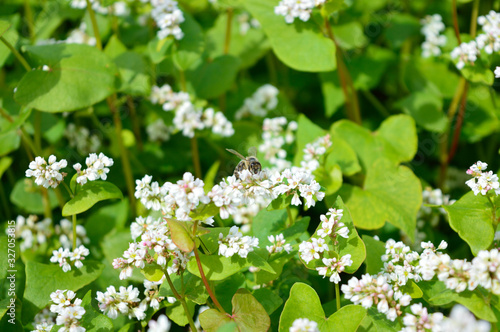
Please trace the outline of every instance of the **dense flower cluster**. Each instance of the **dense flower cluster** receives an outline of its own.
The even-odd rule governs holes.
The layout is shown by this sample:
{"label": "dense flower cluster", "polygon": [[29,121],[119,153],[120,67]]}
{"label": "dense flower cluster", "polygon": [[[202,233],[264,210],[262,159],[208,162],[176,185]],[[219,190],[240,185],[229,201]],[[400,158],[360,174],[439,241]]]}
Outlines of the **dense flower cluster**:
{"label": "dense flower cluster", "polygon": [[[99,0],[90,0],[91,5],[93,10],[100,14],[104,15],[109,14],[117,16],[124,16],[129,14],[129,9],[126,2],[120,1],[114,2],[107,6],[102,6]],[[74,8],[80,9],[84,9],[88,6],[86,0],[71,0],[70,6]]]}
{"label": "dense flower cluster", "polygon": [[419,265],[418,265],[420,256],[417,252],[413,251],[401,241],[397,242],[390,238],[385,244],[386,250],[385,254],[381,258],[384,263],[383,274],[388,280],[397,287],[406,285],[409,279],[417,282],[421,280],[419,269]]}
{"label": "dense flower cluster", "polygon": [[270,84],[265,84],[257,89],[252,96],[245,99],[242,107],[236,112],[235,117],[236,119],[240,119],[247,116],[265,117],[269,111],[275,109],[278,104],[278,100],[277,96],[279,92],[277,88]]}
{"label": "dense flower cluster", "polygon": [[26,177],[35,177],[35,183],[42,186],[46,188],[50,187],[55,188],[62,182],[66,173],[60,172],[61,169],[67,167],[67,161],[63,159],[59,161],[56,160],[56,156],[52,155],[48,158],[48,163],[44,158],[37,156],[35,160],[30,162],[29,169],[25,172]]}
{"label": "dense flower cluster", "polygon": [[[140,180],[136,180],[135,197],[139,199],[146,208],[156,211],[161,210],[168,217],[174,217],[180,220],[191,220],[190,213],[198,207],[200,203],[207,204],[211,201],[204,191],[204,182],[199,179],[195,179],[191,173],[185,172],[182,180],[177,181],[177,183],[166,182],[161,187],[157,181],[152,182],[152,176],[146,175]],[[213,222],[212,218],[203,222],[210,224]]]}
{"label": "dense flower cluster", "polygon": [[101,141],[99,137],[95,134],[91,134],[88,128],[84,127],[77,127],[74,123],[69,123],[66,128],[64,135],[68,140],[69,146],[75,148],[79,153],[83,155],[96,152],[100,149],[101,145]]}
{"label": "dense flower cluster", "polygon": [[326,215],[320,215],[321,227],[316,234],[322,238],[329,236],[332,240],[335,245],[339,243],[336,238],[338,235],[342,237],[347,239],[349,236],[349,229],[344,223],[340,222],[343,216],[343,210],[330,208]]}
{"label": "dense flower cluster", "polygon": [[442,21],[442,17],[438,14],[433,15],[428,15],[423,19],[421,21],[422,26],[421,31],[424,36],[425,36],[425,40],[422,45],[422,57],[426,58],[433,56],[438,56],[442,53],[440,48],[446,45],[447,40],[446,36],[440,34],[445,30],[445,26]]}
{"label": "dense flower cluster", "polygon": [[492,329],[490,323],[482,320],[477,320],[471,312],[467,310],[464,306],[460,305],[455,305],[452,310],[449,318],[445,318],[442,322],[441,327],[441,331],[447,332],[456,331],[465,331],[484,332],[488,332]]}
{"label": "dense flower cluster", "polygon": [[85,313],[85,309],[81,306],[82,300],[75,297],[76,295],[72,290],[58,290],[50,294],[50,298],[54,304],[50,306],[50,311],[57,314],[56,321],[56,325],[60,325],[64,326],[57,331],[61,332],[65,332],[69,331],[74,332],[83,332],[87,330],[81,326],[79,321]]}
{"label": "dense flower cluster", "polygon": [[102,153],[98,155],[95,153],[91,153],[86,159],[85,163],[87,167],[85,170],[82,170],[82,164],[78,163],[72,166],[77,172],[77,177],[76,182],[83,185],[89,181],[94,181],[99,179],[106,180],[107,178],[107,173],[109,173],[109,169],[114,163],[113,159],[106,156]]}
{"label": "dense flower cluster", "polygon": [[[41,221],[37,222],[38,217],[34,215],[31,215],[26,218],[20,215],[16,217],[15,228],[15,235],[16,239],[21,239],[19,247],[23,251],[33,248],[34,249],[38,248],[40,245],[45,244],[54,232],[52,225],[52,221],[50,218],[46,218]],[[9,229],[7,227],[6,231],[7,233]]]}
{"label": "dense flower cluster", "polygon": [[423,307],[421,303],[416,304],[412,304],[410,308],[412,314],[408,313],[403,317],[404,328],[400,332],[407,332],[442,331],[440,325],[443,320],[443,314],[438,312],[429,314],[426,307]]}
{"label": "dense flower cluster", "polygon": [[147,331],[150,332],[167,332],[170,330],[171,324],[170,320],[164,315],[160,315],[157,319],[156,321],[152,320],[149,321],[148,326],[149,327]]}
{"label": "dense flower cluster", "polygon": [[270,243],[271,241],[272,246],[266,246],[266,248],[270,254],[282,252],[283,250],[289,253],[293,250],[290,244],[285,242],[287,241],[285,239],[283,235],[284,234],[280,234],[275,236],[271,235],[267,237]]}
{"label": "dense flower cluster", "polygon": [[329,133],[328,135],[318,138],[315,142],[306,144],[306,146],[303,151],[304,153],[303,159],[301,162],[301,167],[308,171],[312,172],[319,168],[320,164],[319,160],[321,156],[325,155],[325,154],[332,144]]}
{"label": "dense flower cluster", "polygon": [[49,259],[53,263],[58,263],[64,272],[67,272],[71,270],[71,267],[73,264],[76,268],[80,269],[83,265],[82,261],[89,255],[89,250],[81,244],[80,246],[72,251],[66,248],[61,248],[53,251],[53,256]]}
{"label": "dense flower cluster", "polygon": [[232,226],[227,236],[224,236],[221,232],[219,235],[219,249],[218,254],[227,257],[231,257],[236,254],[242,258],[246,258],[249,252],[253,252],[254,248],[258,248],[259,242],[257,238],[249,236],[244,236],[240,230],[237,226]]}
{"label": "dense flower cluster", "polygon": [[131,226],[131,231],[132,237],[137,242],[130,243],[128,249],[124,252],[123,257],[114,259],[113,266],[116,269],[121,269],[120,275],[120,279],[126,279],[131,277],[134,268],[142,269],[147,265],[145,264],[154,262],[166,270],[169,274],[184,270],[189,259],[189,255],[178,249],[171,239],[167,223],[163,218],[155,220],[150,217],[145,218],[139,217],[135,221]]}
{"label": "dense flower cluster", "polygon": [[193,138],[196,130],[211,129],[213,133],[226,137],[232,136],[235,133],[231,122],[224,116],[222,112],[215,112],[213,108],[208,108],[204,109],[197,107],[191,102],[189,94],[182,92],[173,92],[172,88],[168,85],[164,85],[161,87],[153,86],[150,99],[153,104],[162,104],[162,108],[166,111],[172,111],[175,113],[173,123],[175,129],[182,132],[183,136]]}
{"label": "dense flower cluster", "polygon": [[179,40],[183,38],[184,34],[180,28],[180,24],[184,22],[185,18],[181,10],[179,9],[177,1],[169,0],[151,0],[151,4],[153,7],[151,14],[152,18],[155,20],[156,24],[160,30],[157,33],[157,35],[160,40],[172,36],[176,39]]}
{"label": "dense flower cluster", "polygon": [[487,15],[478,17],[478,24],[482,26],[483,34],[479,34],[476,38],[477,44],[479,48],[484,50],[487,54],[492,54],[492,53],[500,51],[500,14],[492,10]]}
{"label": "dense flower cluster", "polygon": [[300,258],[307,264],[314,259],[320,259],[323,253],[324,252],[330,250],[324,238],[317,238],[313,237],[308,241],[303,241],[299,246],[299,250]]}
{"label": "dense flower cluster", "polygon": [[340,259],[334,258],[329,259],[327,258],[323,258],[322,261],[325,266],[317,267],[318,274],[324,276],[322,277],[330,276],[330,282],[333,282],[337,284],[341,281],[340,277],[340,273],[344,271],[346,266],[351,266],[353,262],[351,259],[351,254],[343,255]]}
{"label": "dense flower cluster", "polygon": [[126,288],[122,286],[119,288],[119,292],[117,292],[114,286],[109,286],[105,293],[97,291],[97,300],[99,303],[99,309],[110,318],[114,319],[118,318],[118,314],[127,315],[129,319],[136,318],[139,320],[143,320],[146,316],[145,312],[147,309],[147,305],[145,302],[141,302],[139,298],[139,290],[131,285]]}
{"label": "dense flower cluster", "polygon": [[389,320],[394,321],[397,317],[402,315],[403,307],[410,305],[411,298],[410,295],[402,293],[401,291],[395,291],[385,276],[381,275],[377,276],[373,276],[366,274],[359,279],[353,277],[349,280],[347,285],[342,285],[341,288],[345,298],[350,300],[355,304],[360,304],[365,308],[369,308],[375,304],[379,312],[385,314]]}
{"label": "dense flower cluster", "polygon": [[285,144],[290,145],[295,141],[295,137],[294,133],[298,127],[297,123],[293,121],[288,122],[285,117],[279,117],[275,118],[267,118],[264,120],[262,138],[263,143],[258,148],[260,152],[264,153],[264,159],[274,166],[273,170],[280,171],[291,167],[291,162],[286,159],[287,155],[287,151],[284,148]]}
{"label": "dense flower cluster", "polygon": [[486,195],[490,190],[494,190],[495,194],[498,195],[500,194],[500,185],[499,181],[498,176],[491,171],[486,172],[488,164],[483,162],[479,161],[469,168],[466,173],[474,177],[466,182],[466,183],[473,191],[475,195],[479,194]]}
{"label": "dense flower cluster", "polygon": [[53,312],[47,307],[35,315],[33,324],[31,325],[35,326],[35,330],[31,331],[33,332],[50,332],[53,326],[55,325],[56,321],[57,313]]}
{"label": "dense flower cluster", "polygon": [[289,332],[319,332],[318,326],[317,323],[306,318],[299,318],[293,321],[293,323],[289,330]]}
{"label": "dense flower cluster", "polygon": [[468,42],[463,42],[458,46],[452,50],[450,54],[452,59],[457,59],[456,68],[460,69],[464,68],[466,64],[473,65],[477,59],[479,55],[479,49],[477,44],[475,40]]}
{"label": "dense flower cluster", "polygon": [[308,21],[311,16],[312,9],[325,3],[327,0],[304,0],[300,1],[292,0],[281,0],[279,4],[275,8],[275,14],[280,15],[285,17],[285,21],[290,24],[297,18],[303,21]]}

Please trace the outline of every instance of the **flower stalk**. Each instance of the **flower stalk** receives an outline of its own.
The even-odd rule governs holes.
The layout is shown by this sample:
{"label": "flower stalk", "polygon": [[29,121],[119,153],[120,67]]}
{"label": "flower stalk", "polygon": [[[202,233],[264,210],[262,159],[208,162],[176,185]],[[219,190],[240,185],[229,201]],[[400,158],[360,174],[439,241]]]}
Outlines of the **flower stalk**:
{"label": "flower stalk", "polygon": [[198,330],[195,325],[193,320],[193,316],[190,312],[184,297],[179,294],[173,284],[169,276],[168,271],[164,270],[164,274],[167,281],[173,293],[175,298],[181,303],[188,319],[189,324],[191,329],[191,331],[198,331]]}

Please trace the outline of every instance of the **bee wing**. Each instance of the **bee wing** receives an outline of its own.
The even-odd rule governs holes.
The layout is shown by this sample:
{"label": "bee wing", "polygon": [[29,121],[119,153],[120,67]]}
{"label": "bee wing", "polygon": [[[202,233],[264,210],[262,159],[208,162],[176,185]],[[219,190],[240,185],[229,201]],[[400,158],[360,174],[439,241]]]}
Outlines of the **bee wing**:
{"label": "bee wing", "polygon": [[240,159],[245,160],[246,158],[238,152],[232,149],[225,149],[229,152],[233,154],[234,154],[240,158]]}
{"label": "bee wing", "polygon": [[254,147],[250,147],[248,151],[248,155],[250,156],[254,156],[254,158],[257,154],[257,149]]}

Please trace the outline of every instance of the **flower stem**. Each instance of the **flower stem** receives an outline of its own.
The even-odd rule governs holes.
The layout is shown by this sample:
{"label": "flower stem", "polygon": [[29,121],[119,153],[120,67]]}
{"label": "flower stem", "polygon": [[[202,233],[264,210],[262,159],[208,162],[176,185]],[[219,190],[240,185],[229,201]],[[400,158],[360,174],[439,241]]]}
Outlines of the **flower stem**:
{"label": "flower stem", "polygon": [[461,99],[460,108],[459,112],[457,116],[455,127],[453,138],[453,140],[449,151],[448,156],[447,164],[449,164],[456,152],[458,146],[459,140],[460,135],[466,108],[467,101],[468,87],[468,83],[466,83],[465,86],[464,92]]}
{"label": "flower stem", "polygon": [[[201,262],[196,244],[195,243],[194,249],[194,253],[197,264],[201,277],[202,280],[208,293],[214,304],[221,313],[226,313],[225,311],[218,301],[209,284],[202,267]],[[198,224],[199,221],[195,221],[193,229],[193,235],[196,236],[196,232]]]}
{"label": "flower stem", "polygon": [[115,104],[116,95],[107,98],[108,107],[113,115],[113,119],[115,127],[116,137],[118,144],[122,161],[122,166],[125,177],[126,184],[131,208],[132,218],[135,218],[136,212],[136,202],[134,194],[134,185],[133,176],[130,163],[129,155],[127,150],[124,144],[122,134],[122,122],[118,111]]}
{"label": "flower stem", "polygon": [[340,293],[340,287],[338,283],[336,283],[335,286],[336,302],[337,310],[338,312],[341,308]]}
{"label": "flower stem", "polygon": [[487,197],[489,201],[492,206],[492,223],[495,230],[496,230],[497,224],[498,226],[498,221],[496,215],[496,205],[494,201],[493,201],[489,195],[487,195]]}
{"label": "flower stem", "polygon": [[329,17],[325,16],[324,21],[325,26],[328,37],[334,42],[336,48],[336,52],[337,71],[341,85],[344,96],[346,107],[350,120],[358,124],[361,124],[361,116],[359,106],[358,96],[353,84],[352,79],[346,66],[344,62],[342,54],[342,50],[340,46],[337,42],[334,36],[332,28],[329,21]]}
{"label": "flower stem", "polygon": [[191,331],[198,331],[195,325],[193,320],[193,316],[190,312],[184,297],[179,294],[175,288],[169,276],[168,272],[164,269],[164,274],[169,285],[175,297],[182,305],[188,319],[189,324],[191,329]]}
{"label": "flower stem", "polygon": [[198,145],[197,140],[196,134],[194,134],[194,135],[191,139],[191,148],[193,163],[194,168],[195,172],[195,176],[200,179],[202,178],[201,166],[200,162]]}
{"label": "flower stem", "polygon": [[229,52],[230,43],[231,39],[231,32],[233,13],[233,8],[229,7],[228,9],[227,7],[227,14],[226,29],[225,34],[224,51],[223,49],[224,54],[228,54]]}
{"label": "flower stem", "polygon": [[76,214],[74,215],[72,215],[73,233],[73,250],[75,250],[77,245],[77,234],[76,230],[77,222],[77,218]]}
{"label": "flower stem", "polygon": [[87,6],[87,8],[92,25],[95,39],[96,39],[96,47],[100,50],[102,50],[102,44],[100,35],[97,22],[95,15],[95,13],[92,7],[92,2],[91,4],[90,0],[86,0]]}
{"label": "flower stem", "polygon": [[474,0],[471,16],[470,34],[472,38],[475,38],[476,37],[477,29],[477,19],[479,10],[479,6],[480,0]]}
{"label": "flower stem", "polygon": [[131,119],[134,132],[136,139],[138,150],[141,151],[143,150],[143,145],[140,132],[140,125],[139,120],[137,116],[136,107],[135,108],[134,102],[131,96],[127,96],[127,104],[130,111]]}
{"label": "flower stem", "polygon": [[31,67],[30,66],[23,56],[2,36],[0,36],[0,41],[2,41],[5,45],[6,47],[10,49],[10,50],[18,60],[28,72],[31,71]]}
{"label": "flower stem", "polygon": [[293,224],[293,217],[291,211],[290,205],[289,204],[286,208],[288,216],[288,220],[289,226],[292,226]]}
{"label": "flower stem", "polygon": [[29,1],[30,0],[24,0],[24,9],[26,21],[28,28],[30,40],[33,45],[35,41],[35,35],[33,19],[33,15]]}
{"label": "flower stem", "polygon": [[459,28],[458,24],[457,9],[456,4],[456,0],[452,0],[452,17],[455,35],[459,44],[463,43],[461,41],[461,40]]}
{"label": "flower stem", "polygon": [[34,119],[34,143],[36,147],[40,152],[41,149],[41,129],[42,117],[42,113],[39,111],[35,110]]}

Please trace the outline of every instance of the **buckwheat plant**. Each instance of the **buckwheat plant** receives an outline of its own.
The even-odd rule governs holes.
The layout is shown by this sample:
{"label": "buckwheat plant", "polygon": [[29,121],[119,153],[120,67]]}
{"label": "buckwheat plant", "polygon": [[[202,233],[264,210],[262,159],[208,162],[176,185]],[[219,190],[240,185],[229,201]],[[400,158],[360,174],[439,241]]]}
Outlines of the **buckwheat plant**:
{"label": "buckwheat plant", "polygon": [[56,156],[52,155],[48,158],[48,163],[43,157],[36,157],[34,161],[30,162],[28,171],[26,169],[26,177],[34,177],[36,185],[42,186],[46,188],[56,188],[63,180],[67,173],[60,172],[61,169],[67,167],[67,161],[64,159],[57,161]]}
{"label": "buckwheat plant", "polygon": [[276,108],[278,104],[278,100],[277,95],[279,94],[279,90],[271,84],[265,84],[257,89],[252,96],[245,99],[241,108],[237,110],[234,118],[238,120],[244,117],[252,116],[259,117],[265,117],[268,113]]}
{"label": "buckwheat plant", "polygon": [[488,164],[483,162],[479,161],[469,168],[466,173],[474,177],[465,183],[471,188],[475,195],[481,194],[482,195],[488,195],[490,190],[494,191],[495,195],[500,195],[500,186],[498,176],[491,171],[486,172]]}
{"label": "buckwheat plant", "polygon": [[425,40],[422,44],[422,57],[426,58],[433,56],[439,56],[441,53],[441,47],[445,46],[447,41],[446,36],[440,34],[445,30],[445,26],[442,21],[442,17],[438,14],[428,15],[423,19],[421,21],[422,26],[421,33],[425,36]]}
{"label": "buckwheat plant", "polygon": [[305,22],[309,20],[311,16],[312,11],[315,7],[320,6],[326,2],[326,0],[306,0],[302,1],[290,0],[281,0],[279,4],[274,9],[276,15],[280,15],[285,17],[285,21],[290,24],[294,22],[295,18],[299,18],[301,20]]}
{"label": "buckwheat plant", "polygon": [[85,313],[85,309],[81,306],[82,300],[77,298],[75,293],[70,290],[58,290],[50,294],[50,297],[53,303],[50,308],[50,311],[57,314],[56,321],[56,325],[62,325],[64,326],[57,331],[64,332],[84,332],[86,329],[81,326],[79,321]]}
{"label": "buckwheat plant", "polygon": [[291,167],[292,163],[286,159],[287,155],[286,147],[294,143],[295,139],[294,133],[297,129],[297,123],[293,121],[288,122],[285,117],[279,117],[275,118],[265,118],[263,124],[262,143],[258,148],[259,152],[264,153],[264,160],[267,160],[273,167],[272,171],[282,171],[287,168]]}
{"label": "buckwheat plant", "polygon": [[85,163],[87,167],[85,170],[82,170],[82,164],[78,163],[72,166],[77,172],[78,175],[76,181],[79,184],[83,185],[89,181],[94,181],[99,179],[106,180],[110,169],[109,169],[114,163],[113,159],[106,156],[102,153],[98,155],[92,152],[86,159]]}
{"label": "buckwheat plant", "polygon": [[218,239],[219,247],[219,255],[227,257],[231,257],[236,254],[242,258],[246,258],[249,252],[253,252],[254,248],[258,248],[259,242],[257,238],[249,236],[243,236],[243,235],[237,226],[232,226],[227,236],[224,237],[222,233],[219,234],[219,241]]}
{"label": "buckwheat plant", "polygon": [[405,314],[403,318],[403,324],[404,326],[401,330],[401,332],[409,332],[432,331],[444,331],[440,328],[443,321],[443,314],[439,312],[433,313],[428,313],[427,307],[423,307],[421,303],[410,305],[411,314],[409,313]]}
{"label": "buckwheat plant", "polygon": [[319,332],[318,326],[317,323],[306,318],[297,318],[293,323],[289,330],[289,332]]}
{"label": "buckwheat plant", "polygon": [[326,154],[328,150],[332,145],[331,139],[329,134],[319,138],[312,143],[307,143],[303,151],[304,153],[303,159],[301,162],[301,167],[308,171],[313,172],[320,167],[320,160],[322,156]]}
{"label": "buckwheat plant", "polygon": [[271,242],[272,246],[266,246],[267,251],[268,250],[269,254],[278,253],[282,252],[283,250],[288,253],[292,252],[292,248],[291,244],[287,243],[286,244],[286,240],[283,235],[284,234],[280,234],[275,236],[273,235],[269,235],[268,238],[269,242]]}
{"label": "buckwheat plant", "polygon": [[132,286],[124,287],[120,286],[118,293],[114,286],[109,286],[105,293],[97,291],[97,300],[99,303],[99,308],[104,314],[113,319],[117,318],[119,314],[126,315],[130,319],[135,318],[142,321],[145,317],[145,312],[147,309],[147,304],[139,299],[139,290]]}
{"label": "buckwheat plant", "polygon": [[171,324],[170,320],[164,315],[160,315],[156,321],[152,320],[149,321],[148,326],[148,332],[167,332],[170,330]]}
{"label": "buckwheat plant", "polygon": [[[45,218],[42,220],[37,222],[38,218],[36,215],[30,215],[26,218],[19,214],[16,219],[15,228],[15,237],[21,241],[19,246],[22,252],[28,249],[36,250],[42,245],[47,243],[54,233],[54,230],[52,224],[52,220],[49,218]],[[8,232],[8,229],[5,230]]]}

